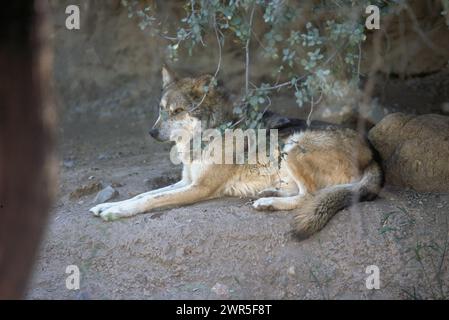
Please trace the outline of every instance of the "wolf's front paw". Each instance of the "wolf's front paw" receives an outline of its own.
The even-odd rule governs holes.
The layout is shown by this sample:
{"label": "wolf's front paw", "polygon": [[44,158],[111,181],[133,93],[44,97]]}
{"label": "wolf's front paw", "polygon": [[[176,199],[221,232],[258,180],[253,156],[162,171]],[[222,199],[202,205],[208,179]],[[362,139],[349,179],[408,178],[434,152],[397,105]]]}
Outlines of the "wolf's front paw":
{"label": "wolf's front paw", "polygon": [[273,201],[274,203],[273,198],[260,198],[253,203],[253,208],[260,211],[265,210],[274,210]]}
{"label": "wolf's front paw", "polygon": [[96,216],[100,216],[101,213],[106,210],[112,207],[114,205],[109,203],[108,203],[104,203],[95,206],[90,209],[89,208],[89,212],[93,213],[95,217]]}
{"label": "wolf's front paw", "polygon": [[100,216],[103,220],[108,221],[112,221],[117,220],[124,217],[129,217],[134,215],[138,213],[136,210],[135,206],[133,204],[125,203],[126,204],[121,204],[113,206],[107,209],[100,213]]}

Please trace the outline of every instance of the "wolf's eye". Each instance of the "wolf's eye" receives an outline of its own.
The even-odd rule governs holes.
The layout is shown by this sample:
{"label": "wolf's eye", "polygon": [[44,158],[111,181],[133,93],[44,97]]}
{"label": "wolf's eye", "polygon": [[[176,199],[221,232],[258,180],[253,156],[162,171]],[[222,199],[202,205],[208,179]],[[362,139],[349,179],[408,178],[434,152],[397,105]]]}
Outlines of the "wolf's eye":
{"label": "wolf's eye", "polygon": [[183,110],[182,108],[178,108],[176,109],[172,112],[172,115],[176,115],[184,111]]}

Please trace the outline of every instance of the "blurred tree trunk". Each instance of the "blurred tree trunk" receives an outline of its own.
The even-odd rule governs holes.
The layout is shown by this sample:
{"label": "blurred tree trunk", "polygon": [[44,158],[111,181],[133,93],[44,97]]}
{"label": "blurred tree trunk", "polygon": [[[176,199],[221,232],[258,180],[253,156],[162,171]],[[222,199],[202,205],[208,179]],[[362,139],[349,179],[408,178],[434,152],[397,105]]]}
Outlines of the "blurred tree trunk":
{"label": "blurred tree trunk", "polygon": [[46,0],[4,1],[0,13],[0,299],[13,299],[23,297],[46,221],[54,189],[55,166],[53,152],[53,132],[55,120],[54,107],[50,99],[51,54],[46,39],[49,33],[46,17],[48,10]]}

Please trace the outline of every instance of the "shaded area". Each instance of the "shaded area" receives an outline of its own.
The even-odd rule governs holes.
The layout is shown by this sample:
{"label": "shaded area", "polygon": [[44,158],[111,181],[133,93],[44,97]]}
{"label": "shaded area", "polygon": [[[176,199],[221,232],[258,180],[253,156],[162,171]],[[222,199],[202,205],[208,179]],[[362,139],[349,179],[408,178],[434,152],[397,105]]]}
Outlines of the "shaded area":
{"label": "shaded area", "polygon": [[0,299],[20,298],[24,292],[35,254],[44,229],[53,191],[54,173],[51,169],[53,159],[54,109],[49,97],[50,57],[47,45],[48,24],[46,20],[47,8],[45,1],[23,1],[3,4],[0,16],[0,87],[0,111]]}

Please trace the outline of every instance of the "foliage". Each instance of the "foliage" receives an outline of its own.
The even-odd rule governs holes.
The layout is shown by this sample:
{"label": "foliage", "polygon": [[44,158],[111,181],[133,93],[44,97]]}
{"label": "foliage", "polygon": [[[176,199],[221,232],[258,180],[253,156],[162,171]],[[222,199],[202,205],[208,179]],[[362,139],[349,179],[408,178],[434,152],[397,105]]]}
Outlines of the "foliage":
{"label": "foliage", "polygon": [[[299,107],[317,104],[323,96],[329,98],[338,98],[343,96],[348,85],[357,86],[360,78],[361,43],[366,39],[364,24],[366,16],[364,12],[367,5],[374,4],[385,7],[384,1],[360,1],[344,0],[326,1],[246,0],[188,0],[184,2],[185,17],[178,21],[174,21],[174,26],[164,25],[157,19],[157,7],[153,1],[122,0],[122,4],[128,9],[129,17],[137,17],[141,29],[162,37],[168,41],[167,51],[170,59],[178,60],[181,45],[187,49],[189,54],[193,54],[196,47],[204,46],[208,35],[215,35],[220,51],[220,59],[213,83],[219,71],[221,62],[221,49],[225,41],[240,44],[245,53],[247,75],[245,80],[246,88],[240,103],[235,106],[234,113],[241,116],[241,124],[245,127],[254,128],[258,127],[263,113],[271,104],[270,95],[282,89],[291,90]],[[257,40],[265,58],[274,62],[276,67],[272,71],[274,83],[251,84],[250,79],[251,41]],[[167,30],[174,27],[176,35],[169,36]],[[255,28],[254,21],[260,22],[264,27]]]}

